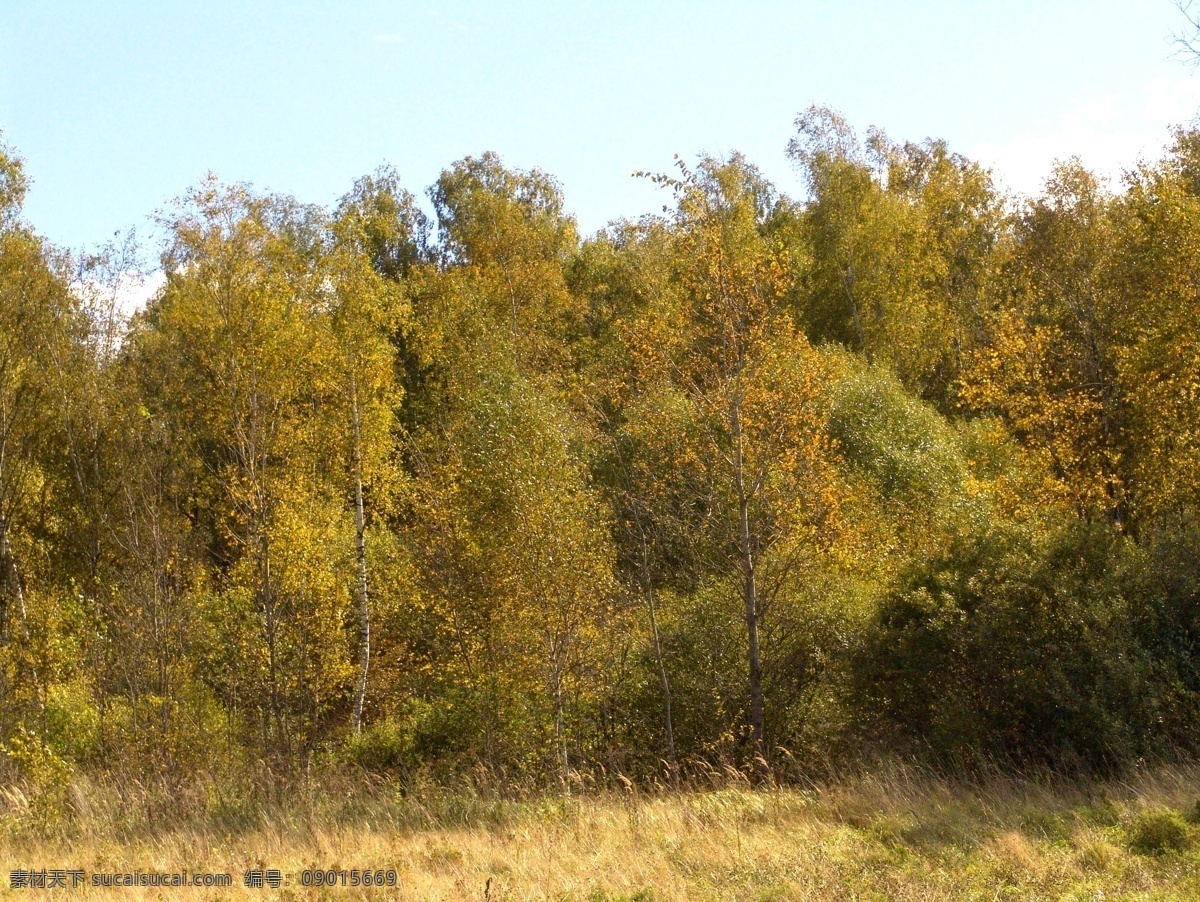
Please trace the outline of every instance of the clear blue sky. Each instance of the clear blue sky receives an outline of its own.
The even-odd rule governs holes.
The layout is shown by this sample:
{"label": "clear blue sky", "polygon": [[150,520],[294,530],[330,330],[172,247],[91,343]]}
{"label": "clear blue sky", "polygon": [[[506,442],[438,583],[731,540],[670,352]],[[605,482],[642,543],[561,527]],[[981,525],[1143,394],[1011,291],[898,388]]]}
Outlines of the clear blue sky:
{"label": "clear blue sky", "polygon": [[34,182],[25,211],[37,229],[57,243],[78,249],[133,226],[146,230],[148,214],[209,172],[326,205],[335,201],[357,177],[387,160],[397,166],[407,187],[419,194],[455,159],[493,148],[513,167],[539,166],[558,176],[585,232],[611,219],[657,209],[663,200],[650,185],[629,178],[634,169],[666,170],[674,153],[743,151],[786,191],[801,189],[783,152],[797,112],[814,102],[835,106],[860,128],[876,123],[898,139],[945,137],[955,149],[986,159],[1016,188],[1033,189],[1053,157],[1075,152],[1106,172],[1163,143],[1169,123],[1189,120],[1200,105],[1200,74],[1171,58],[1170,32],[1184,23],[1170,0],[965,0],[825,2],[551,3],[67,2],[0,0],[0,124],[6,142],[18,149]]}

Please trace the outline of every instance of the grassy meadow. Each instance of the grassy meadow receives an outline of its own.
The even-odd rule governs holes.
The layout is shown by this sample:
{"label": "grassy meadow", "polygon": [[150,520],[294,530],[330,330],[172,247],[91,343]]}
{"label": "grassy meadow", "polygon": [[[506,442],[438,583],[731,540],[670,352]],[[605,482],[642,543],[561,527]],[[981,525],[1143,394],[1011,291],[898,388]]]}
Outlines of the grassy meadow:
{"label": "grassy meadow", "polygon": [[[393,783],[325,780],[276,800],[224,798],[216,785],[200,778],[172,802],[151,786],[74,782],[54,819],[14,787],[3,792],[0,856],[4,898],[64,896],[83,899],[354,899],[365,898],[513,900],[765,900],[822,899],[894,900],[1023,899],[1087,900],[1200,899],[1200,769],[1168,767],[1104,783],[999,776],[971,784],[896,769],[808,789],[753,790],[735,779],[717,789],[648,793],[635,789],[543,794],[513,801],[475,791],[423,789],[400,794]],[[10,871],[43,867],[102,872],[229,872],[233,889],[94,888],[61,891],[11,889]],[[299,872],[314,868],[387,868],[396,870],[399,888],[301,887]],[[279,889],[245,889],[242,873],[253,868],[278,868],[285,878]]]}

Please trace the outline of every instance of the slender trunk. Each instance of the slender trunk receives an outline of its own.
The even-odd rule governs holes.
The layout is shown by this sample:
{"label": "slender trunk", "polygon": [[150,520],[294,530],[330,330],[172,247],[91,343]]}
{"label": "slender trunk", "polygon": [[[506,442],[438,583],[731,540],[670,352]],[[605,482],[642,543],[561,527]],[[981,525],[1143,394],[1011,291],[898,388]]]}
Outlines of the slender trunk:
{"label": "slender trunk", "polygon": [[0,646],[5,645],[7,638],[8,606],[8,600],[10,592],[15,595],[12,586],[14,582],[10,573],[10,555],[7,534],[7,525],[2,515],[0,515]]}
{"label": "slender trunk", "polygon": [[679,776],[673,727],[672,704],[669,681],[667,676],[657,622],[655,597],[649,567],[645,536],[642,535],[642,569],[655,653],[663,694],[665,710],[665,727],[667,746],[668,764],[673,784],[677,784]]}
{"label": "slender trunk", "polygon": [[554,701],[554,730],[555,754],[560,772],[560,779],[564,787],[568,789],[569,761],[565,732],[565,722],[563,682],[564,661],[562,636],[552,631],[547,639],[547,645],[551,670],[551,691]]}
{"label": "slender trunk", "polygon": [[3,590],[0,595],[4,605],[3,611],[7,616],[7,601],[10,593],[17,603],[18,616],[25,622],[25,607],[23,589],[15,558],[13,554],[8,535],[8,524],[4,518],[0,516],[0,577],[3,581],[0,585]]}
{"label": "slender trunk", "polygon": [[871,356],[865,345],[865,338],[857,302],[852,288],[854,281],[854,267],[851,263],[842,275],[841,281],[843,289],[849,303],[858,349],[866,352],[869,362]]}
{"label": "slender trunk", "polygon": [[357,563],[359,616],[358,677],[354,700],[353,715],[353,727],[355,734],[361,733],[363,707],[366,693],[370,659],[370,613],[365,548],[365,525],[362,468],[361,425],[356,383],[352,377],[352,416],[353,420],[356,521],[356,559]]}
{"label": "slender trunk", "polygon": [[766,756],[761,661],[758,627],[759,614],[755,566],[750,525],[750,499],[746,490],[744,469],[743,440],[740,418],[740,405],[735,400],[732,410],[735,479],[739,508],[739,543],[748,645],[751,738],[755,769],[761,779],[769,778],[769,767]]}
{"label": "slender trunk", "polygon": [[[0,519],[0,599],[3,599],[5,612],[7,612],[7,596],[10,592],[16,601],[17,614],[20,623],[21,641],[29,657],[26,662],[31,674],[37,708],[43,715],[45,710],[39,672],[34,659],[23,586],[8,536],[8,526],[6,520]],[[0,640],[4,639],[4,634],[0,632]],[[18,673],[18,685],[20,680]]]}
{"label": "slender trunk", "polygon": [[1116,468],[1113,463],[1116,437],[1112,421],[1112,411],[1115,406],[1113,381],[1104,367],[1101,354],[1095,338],[1096,327],[1089,315],[1088,321],[1087,366],[1086,380],[1099,388],[1100,420],[1103,439],[1101,458],[1101,467],[1105,491],[1110,504],[1107,513],[1112,528],[1122,533],[1126,527],[1121,482]]}
{"label": "slender trunk", "polygon": [[[278,614],[272,582],[269,552],[269,541],[264,534],[260,539],[262,558],[261,562],[260,603],[263,612],[267,643],[270,686],[269,690],[270,718],[274,720],[280,744],[284,751],[288,751],[289,742],[283,718],[279,687],[278,636]],[[269,742],[269,728],[267,738]]]}
{"label": "slender trunk", "polygon": [[[0,406],[0,648],[4,645],[7,639],[8,597],[10,591],[8,531],[7,520],[4,514],[6,505],[3,492],[5,473],[7,437],[8,432],[6,408]],[[0,680],[3,680],[3,670],[0,668]],[[0,683],[0,691],[4,688]]]}
{"label": "slender trunk", "polygon": [[502,269],[509,295],[510,301],[510,307],[511,329],[514,340],[519,335],[517,312],[517,302],[514,287],[506,265],[502,264]]}
{"label": "slender trunk", "polygon": [[564,706],[561,671],[556,668],[555,681],[555,724],[556,742],[558,746],[560,771],[561,777],[564,787],[569,787],[568,779],[569,773],[569,761],[565,735]]}

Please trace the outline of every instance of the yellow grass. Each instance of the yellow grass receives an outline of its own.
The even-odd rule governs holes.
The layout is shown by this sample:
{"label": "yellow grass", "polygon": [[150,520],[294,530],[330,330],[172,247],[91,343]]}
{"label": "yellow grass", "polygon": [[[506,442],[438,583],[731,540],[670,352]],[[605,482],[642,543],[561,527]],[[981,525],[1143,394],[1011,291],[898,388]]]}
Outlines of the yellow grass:
{"label": "yellow grass", "polygon": [[[1057,900],[1200,899],[1200,828],[1194,823],[1200,792],[1200,770],[1176,767],[1105,785],[999,779],[971,786],[896,771],[811,790],[752,791],[744,787],[646,796],[635,791],[547,796],[517,802],[434,790],[405,797],[384,784],[365,789],[335,781],[283,802],[244,804],[217,799],[211,783],[173,811],[142,788],[75,783],[67,797],[67,827],[32,826],[30,800],[12,788],[0,797],[0,898],[145,899],[302,899],[561,900],[844,899],[870,900],[1051,899]],[[58,867],[92,871],[230,871],[233,889],[9,890],[10,870]],[[313,868],[392,868],[400,878],[398,890],[300,887],[298,873]],[[280,891],[243,889],[242,872],[255,867],[279,868],[288,881]]]}

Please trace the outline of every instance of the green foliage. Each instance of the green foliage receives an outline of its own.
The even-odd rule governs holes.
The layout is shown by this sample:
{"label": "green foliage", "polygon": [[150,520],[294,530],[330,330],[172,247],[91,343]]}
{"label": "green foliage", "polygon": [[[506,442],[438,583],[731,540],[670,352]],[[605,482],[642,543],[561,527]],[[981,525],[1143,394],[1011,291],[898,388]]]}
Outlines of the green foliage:
{"label": "green foliage", "polygon": [[[1105,767],[1154,750],[1175,738],[1162,735],[1156,712],[1171,690],[1156,679],[1149,649],[1138,643],[1119,573],[1127,567],[1128,543],[1095,529],[1072,528],[1039,541],[1012,530],[965,538],[949,554],[922,565],[885,601],[862,652],[860,691],[908,735],[953,762],[970,766],[986,760],[1056,762],[1063,766]],[[930,692],[930,679],[937,679],[937,691]]]}
{"label": "green foliage", "polygon": [[800,276],[807,288],[796,297],[804,325],[814,342],[837,341],[894,370],[909,389],[948,408],[965,350],[977,343],[1003,229],[1003,202],[985,168],[949,151],[944,141],[896,144],[874,128],[864,148],[852,127],[834,110],[813,106],[796,119],[797,134],[787,151],[808,182],[810,200],[798,221],[812,262]]}
{"label": "green foliage", "polygon": [[376,273],[384,278],[398,281],[409,275],[427,253],[429,224],[412,194],[402,188],[398,174],[394,168],[384,166],[371,175],[360,178],[349,193],[341,199],[335,213],[335,232],[338,239],[349,244],[356,253],[366,258]]}
{"label": "green foliage", "polygon": [[45,718],[47,745],[68,761],[83,763],[95,761],[100,750],[100,714],[96,707],[93,694],[86,683],[78,679],[70,683],[60,683],[50,687],[46,697]]}
{"label": "green foliage", "polygon": [[15,152],[0,139],[0,224],[7,227],[20,212],[28,186],[28,181],[24,173],[22,162]]}
{"label": "green foliage", "polygon": [[1139,813],[1127,831],[1128,842],[1131,849],[1141,854],[1156,855],[1183,852],[1191,846],[1193,841],[1191,829],[1181,816],[1175,811],[1165,808],[1153,808]]}
{"label": "green foliage", "polygon": [[928,554],[953,535],[978,529],[986,523],[994,503],[994,479],[978,479],[972,471],[970,453],[960,432],[930,405],[913,396],[890,373],[850,358],[844,360],[841,377],[831,386],[830,432],[838,447],[844,466],[866,483],[886,512],[879,519],[896,525],[901,533],[900,545],[918,554]]}
{"label": "green foliage", "polygon": [[0,754],[15,766],[24,783],[23,795],[26,804],[22,819],[36,830],[46,832],[62,825],[71,812],[70,790],[75,768],[37,735],[21,724],[0,748]]}
{"label": "green foliage", "polygon": [[371,773],[394,773],[402,767],[411,764],[413,758],[411,733],[393,718],[379,720],[359,734],[349,737],[345,751],[346,758]]}

